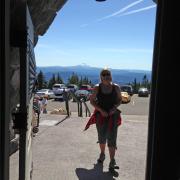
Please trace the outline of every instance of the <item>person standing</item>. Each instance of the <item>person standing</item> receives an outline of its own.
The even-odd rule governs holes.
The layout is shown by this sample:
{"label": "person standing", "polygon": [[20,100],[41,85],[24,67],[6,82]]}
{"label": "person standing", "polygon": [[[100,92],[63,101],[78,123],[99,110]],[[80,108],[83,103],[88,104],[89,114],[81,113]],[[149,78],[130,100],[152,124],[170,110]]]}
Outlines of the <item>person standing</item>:
{"label": "person standing", "polygon": [[65,101],[65,105],[67,114],[67,116],[70,116],[69,107],[69,95],[66,89],[64,87],[63,92],[63,100]]}
{"label": "person standing", "polygon": [[90,103],[94,106],[95,110],[93,114],[86,125],[85,130],[89,128],[90,125],[96,123],[97,132],[98,136],[98,141],[100,149],[100,154],[98,159],[98,163],[102,163],[105,159],[105,154],[106,142],[108,147],[110,159],[109,168],[110,171],[115,169],[116,168],[115,153],[117,146],[116,142],[117,138],[118,127],[121,123],[121,118],[120,113],[122,112],[116,108],[121,104],[122,99],[121,94],[120,87],[116,84],[112,82],[112,78],[111,71],[108,69],[103,69],[100,73],[100,78],[101,82],[99,84],[95,85],[94,90],[90,98]]}
{"label": "person standing", "polygon": [[42,106],[42,110],[43,114],[47,114],[47,110],[46,107],[47,109],[48,99],[47,101],[48,97],[47,95],[44,95],[42,101],[41,102]]}
{"label": "person standing", "polygon": [[37,95],[35,95],[33,101],[33,109],[35,114],[37,114],[37,121],[36,125],[38,128],[39,124],[39,120],[41,111],[41,104],[40,97]]}

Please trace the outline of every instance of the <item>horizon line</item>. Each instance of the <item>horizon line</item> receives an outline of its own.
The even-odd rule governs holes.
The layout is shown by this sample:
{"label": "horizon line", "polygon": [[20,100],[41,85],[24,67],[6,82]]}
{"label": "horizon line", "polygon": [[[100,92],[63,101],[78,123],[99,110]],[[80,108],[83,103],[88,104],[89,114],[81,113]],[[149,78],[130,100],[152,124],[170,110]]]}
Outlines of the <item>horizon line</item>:
{"label": "horizon line", "polygon": [[[44,65],[46,66],[40,65],[35,66],[39,68],[54,67],[72,67],[81,66],[93,68],[102,69],[105,67],[99,67],[95,66],[97,67],[88,65],[84,65],[78,64],[80,65],[68,65],[70,66],[66,65],[65,66],[61,65]],[[140,69],[136,68],[109,68],[107,69],[114,70],[126,70],[131,71],[131,70],[146,71],[152,71],[152,69],[142,69],[138,68]]]}

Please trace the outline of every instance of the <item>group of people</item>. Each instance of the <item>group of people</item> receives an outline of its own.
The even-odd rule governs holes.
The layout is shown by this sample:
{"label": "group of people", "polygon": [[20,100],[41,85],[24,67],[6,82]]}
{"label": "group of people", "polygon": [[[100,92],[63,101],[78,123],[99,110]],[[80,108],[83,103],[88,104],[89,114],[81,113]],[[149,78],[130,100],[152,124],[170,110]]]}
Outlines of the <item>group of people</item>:
{"label": "group of people", "polygon": [[41,101],[40,98],[40,97],[36,95],[35,96],[33,102],[33,108],[36,112],[37,113],[39,114],[42,113],[46,114],[47,112],[48,97],[49,96],[44,95]]}

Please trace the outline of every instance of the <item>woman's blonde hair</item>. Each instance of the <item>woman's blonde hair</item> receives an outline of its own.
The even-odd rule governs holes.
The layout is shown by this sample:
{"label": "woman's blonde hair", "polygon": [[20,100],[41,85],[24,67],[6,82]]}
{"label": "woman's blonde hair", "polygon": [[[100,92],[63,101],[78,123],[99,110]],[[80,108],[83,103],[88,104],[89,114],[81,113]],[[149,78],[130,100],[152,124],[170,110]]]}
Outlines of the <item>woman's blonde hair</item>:
{"label": "woman's blonde hair", "polygon": [[112,82],[112,78],[111,71],[107,68],[103,68],[100,73],[100,78],[102,82],[102,75],[105,73],[109,73],[110,75],[111,80]]}
{"label": "woman's blonde hair", "polygon": [[103,73],[109,73],[111,76],[111,71],[107,68],[105,68],[101,70],[100,75],[101,77]]}

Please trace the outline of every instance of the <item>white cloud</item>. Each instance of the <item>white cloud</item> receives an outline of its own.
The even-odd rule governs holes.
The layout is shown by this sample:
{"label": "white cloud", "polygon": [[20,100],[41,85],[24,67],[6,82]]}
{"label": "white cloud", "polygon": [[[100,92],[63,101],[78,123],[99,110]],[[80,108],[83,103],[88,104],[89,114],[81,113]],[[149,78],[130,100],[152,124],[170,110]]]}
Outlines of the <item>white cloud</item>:
{"label": "white cloud", "polygon": [[128,5],[121,9],[116,12],[104,17],[97,20],[98,22],[104,20],[118,15],[124,12],[130,8],[142,2],[144,0],[140,0],[136,1]]}
{"label": "white cloud", "polygon": [[120,15],[118,16],[120,17],[128,15],[137,13],[151,9],[156,7],[156,5],[153,5],[149,6],[139,9],[127,12]]}
{"label": "white cloud", "polygon": [[[116,12],[113,13],[104,17],[98,19],[93,22],[98,22],[111,18],[116,16],[120,17],[132,14],[138,13],[143,11],[147,11],[148,10],[156,7],[156,5],[153,5],[142,8],[135,10],[130,11],[128,12],[124,12],[126,11],[130,8],[142,2],[143,1],[145,0],[139,0],[134,2],[130,4],[129,4],[126,6],[122,8]],[[87,24],[84,24],[80,25],[81,28],[86,27],[90,24],[85,23]]]}
{"label": "white cloud", "polygon": [[[102,21],[106,19],[108,19],[115,16],[119,15],[119,14],[124,12],[130,8],[142,2],[143,1],[145,0],[138,0],[134,2],[130,4],[129,4],[126,6],[122,8],[116,12],[104,17],[98,19],[93,22],[98,22]],[[80,25],[81,28],[87,27],[90,23],[88,23]]]}

